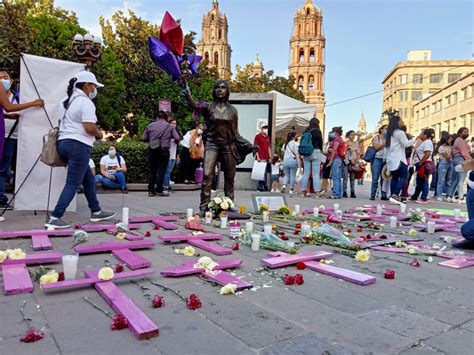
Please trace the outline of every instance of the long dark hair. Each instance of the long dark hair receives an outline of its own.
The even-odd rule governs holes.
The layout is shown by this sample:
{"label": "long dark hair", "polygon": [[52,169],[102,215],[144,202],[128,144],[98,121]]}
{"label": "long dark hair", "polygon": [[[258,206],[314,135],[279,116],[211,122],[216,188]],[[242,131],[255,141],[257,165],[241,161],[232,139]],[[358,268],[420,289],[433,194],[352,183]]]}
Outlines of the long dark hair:
{"label": "long dark hair", "polygon": [[287,134],[286,143],[285,141],[284,148],[286,149],[287,146],[291,140],[293,140],[296,135],[296,132],[292,131]]}
{"label": "long dark hair", "polygon": [[69,104],[70,99],[74,91],[74,88],[77,88],[82,89],[86,83],[76,83],[77,79],[77,78],[73,77],[75,78],[70,79],[67,89],[67,98],[63,103],[64,108],[67,109]]}
{"label": "long dark hair", "polygon": [[310,120],[308,127],[305,130],[305,132],[307,132],[313,129],[319,130],[320,132],[320,122],[318,118],[314,117]]}
{"label": "long dark hair", "polygon": [[397,115],[394,115],[389,118],[389,122],[387,130],[386,142],[386,146],[387,148],[390,147],[391,139],[395,131],[400,128],[399,124],[401,117]]}
{"label": "long dark hair", "polygon": [[462,127],[458,129],[457,133],[458,137],[461,137],[463,131],[465,130],[469,131],[470,130],[466,127]]}
{"label": "long dark hair", "polygon": [[439,147],[440,147],[445,144],[447,144],[451,136],[448,131],[442,131],[441,134],[440,139],[436,146],[434,150],[434,153],[435,155],[438,154]]}

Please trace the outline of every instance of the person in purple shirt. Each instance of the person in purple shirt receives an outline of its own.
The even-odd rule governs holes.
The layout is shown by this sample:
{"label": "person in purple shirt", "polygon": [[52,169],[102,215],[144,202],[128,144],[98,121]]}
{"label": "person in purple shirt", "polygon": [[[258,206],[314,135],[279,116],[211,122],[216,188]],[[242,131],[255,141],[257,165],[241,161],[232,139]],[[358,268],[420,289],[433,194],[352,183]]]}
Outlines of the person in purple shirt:
{"label": "person in purple shirt", "polygon": [[180,136],[176,130],[176,128],[168,123],[168,117],[165,111],[159,111],[155,122],[150,123],[146,128],[141,139],[149,144],[148,153],[149,176],[148,191],[148,196],[152,197],[157,195],[164,196],[169,196],[169,193],[164,191],[163,183],[170,156],[170,152],[171,140],[179,141]]}

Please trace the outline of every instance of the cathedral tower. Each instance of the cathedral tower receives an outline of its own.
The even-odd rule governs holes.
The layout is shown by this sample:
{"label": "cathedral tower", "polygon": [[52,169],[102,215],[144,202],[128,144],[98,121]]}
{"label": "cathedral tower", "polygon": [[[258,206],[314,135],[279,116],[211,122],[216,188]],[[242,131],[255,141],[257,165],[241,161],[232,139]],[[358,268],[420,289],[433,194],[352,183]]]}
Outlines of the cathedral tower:
{"label": "cathedral tower", "polygon": [[296,82],[295,87],[302,92],[305,97],[306,102],[317,106],[316,113],[321,122],[321,127],[324,128],[324,122],[325,118],[324,109],[325,104],[324,83],[324,74],[325,70],[324,57],[325,39],[322,30],[322,10],[312,3],[312,0],[306,0],[305,5],[296,11],[294,17],[294,25],[293,34],[290,40],[290,57],[289,74],[295,78]]}
{"label": "cathedral tower", "polygon": [[264,69],[263,64],[259,58],[259,56],[257,53],[256,59],[251,66],[251,70],[253,74],[257,77],[262,77]]}
{"label": "cathedral tower", "polygon": [[228,25],[226,15],[219,10],[219,5],[218,0],[213,0],[213,8],[207,14],[203,16],[201,39],[198,44],[198,53],[213,66],[217,68],[220,78],[230,79],[231,71],[231,48],[228,42]]}

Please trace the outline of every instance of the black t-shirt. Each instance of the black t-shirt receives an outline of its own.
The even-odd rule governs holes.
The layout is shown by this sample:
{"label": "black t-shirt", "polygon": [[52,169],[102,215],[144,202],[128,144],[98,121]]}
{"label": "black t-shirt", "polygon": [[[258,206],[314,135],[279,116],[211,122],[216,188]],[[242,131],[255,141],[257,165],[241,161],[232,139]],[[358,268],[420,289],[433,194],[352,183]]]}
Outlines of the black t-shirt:
{"label": "black t-shirt", "polygon": [[312,140],[312,144],[314,149],[317,149],[322,150],[323,144],[323,140],[321,131],[318,129],[306,129],[305,132],[307,132],[311,130]]}

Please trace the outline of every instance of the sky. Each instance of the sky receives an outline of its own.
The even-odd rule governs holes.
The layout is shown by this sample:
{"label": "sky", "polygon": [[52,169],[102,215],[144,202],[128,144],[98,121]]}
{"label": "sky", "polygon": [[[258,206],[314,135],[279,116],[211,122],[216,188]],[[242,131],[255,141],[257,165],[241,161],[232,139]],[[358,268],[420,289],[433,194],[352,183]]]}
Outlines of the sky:
{"label": "sky", "polygon": [[[362,112],[366,118],[369,131],[374,129],[381,115],[382,107],[382,94],[378,93],[364,98],[342,103],[338,102],[382,90],[381,80],[399,62],[405,60],[409,49],[431,49],[433,60],[462,59],[473,59],[473,37],[474,1],[465,0],[312,0],[323,11],[323,28],[326,39],[325,60],[326,127],[342,125],[345,131],[356,128]],[[278,75],[288,76],[289,52],[289,41],[293,28],[293,17],[296,9],[302,6],[307,0],[219,0],[219,7],[227,16],[229,27],[229,40],[232,50],[231,68],[237,64],[244,65],[253,61],[258,52],[266,70],[273,70]],[[192,30],[201,35],[202,16],[212,8],[212,0],[128,0],[128,7],[138,15],[156,24],[160,24],[165,11],[169,11],[173,17],[180,18],[185,32]],[[100,35],[99,15],[109,19],[115,11],[125,8],[125,0],[56,0],[57,5],[76,12],[81,26],[95,35]]]}

